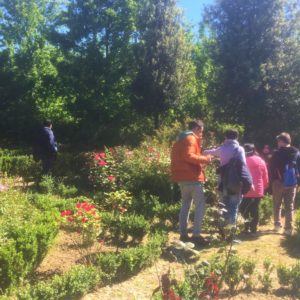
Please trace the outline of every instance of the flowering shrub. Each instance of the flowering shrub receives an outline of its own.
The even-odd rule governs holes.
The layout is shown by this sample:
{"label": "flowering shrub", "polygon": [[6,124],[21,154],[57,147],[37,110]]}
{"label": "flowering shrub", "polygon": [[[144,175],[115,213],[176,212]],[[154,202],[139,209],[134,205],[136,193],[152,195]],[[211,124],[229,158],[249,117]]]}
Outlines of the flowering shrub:
{"label": "flowering shrub", "polygon": [[76,203],[74,210],[68,210],[61,212],[61,216],[64,222],[68,224],[78,232],[82,237],[83,244],[90,244],[94,242],[100,233],[100,217],[99,213],[94,204],[91,204],[87,202]]}
{"label": "flowering shrub", "polygon": [[89,165],[89,179],[94,189],[104,193],[119,190],[128,190],[136,196],[145,191],[149,194],[159,196],[161,200],[166,201],[170,200],[172,193],[169,170],[170,168],[169,149],[160,149],[150,146],[145,143],[138,148],[131,150],[125,147],[117,147],[109,149],[106,148],[104,152],[96,153],[92,153]]}
{"label": "flowering shrub", "polygon": [[101,206],[105,209],[109,211],[113,211],[114,213],[118,213],[118,212],[122,213],[126,212],[131,205],[133,200],[132,197],[131,193],[128,192],[124,190],[120,190],[115,192],[105,193],[104,196],[104,200],[102,204],[101,202]]}

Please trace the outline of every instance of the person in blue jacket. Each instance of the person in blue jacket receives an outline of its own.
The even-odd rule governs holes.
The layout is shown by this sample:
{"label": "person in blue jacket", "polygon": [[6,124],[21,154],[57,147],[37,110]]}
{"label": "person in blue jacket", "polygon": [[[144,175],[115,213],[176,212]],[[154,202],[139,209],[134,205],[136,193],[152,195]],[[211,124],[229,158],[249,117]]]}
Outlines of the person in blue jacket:
{"label": "person in blue jacket", "polygon": [[42,164],[42,171],[43,175],[50,175],[52,171],[55,159],[56,159],[58,149],[57,146],[56,140],[54,134],[52,130],[52,121],[50,120],[45,120],[42,127],[39,132],[34,146],[34,158],[37,160],[41,160]]}

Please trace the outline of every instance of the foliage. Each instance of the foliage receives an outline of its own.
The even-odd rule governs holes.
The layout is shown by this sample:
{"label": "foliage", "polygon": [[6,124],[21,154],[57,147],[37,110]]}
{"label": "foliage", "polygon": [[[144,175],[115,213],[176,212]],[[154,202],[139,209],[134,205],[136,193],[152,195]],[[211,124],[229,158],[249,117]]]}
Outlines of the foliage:
{"label": "foliage", "polygon": [[[215,117],[222,121],[245,124],[247,137],[262,143],[271,142],[270,138],[274,136],[284,128],[293,131],[299,124],[295,117],[298,111],[299,75],[297,71],[299,52],[299,41],[296,37],[299,31],[299,5],[298,1],[274,0],[249,0],[227,1],[223,0],[218,2],[207,9],[205,19],[210,38],[206,43],[206,47],[215,67],[213,71],[214,80],[209,81],[208,95],[216,107]],[[273,119],[281,121],[274,124]],[[287,43],[280,43],[283,39]]]}
{"label": "foliage", "polygon": [[138,53],[137,58],[138,69],[132,85],[133,95],[132,94],[133,104],[137,111],[153,118],[156,130],[160,125],[160,118],[171,108],[176,110],[195,95],[195,90],[193,84],[195,81],[195,69],[191,60],[191,44],[182,24],[182,17],[178,9],[174,0],[144,0],[140,2],[137,18],[137,28],[140,42],[137,46]]}
{"label": "foliage", "polygon": [[57,212],[53,211],[40,211],[30,204],[28,195],[14,191],[9,191],[0,193],[0,202],[1,206],[0,217],[0,224],[1,228],[0,237],[1,242],[0,251],[0,259],[1,263],[0,272],[0,283],[3,290],[16,285],[35,269],[42,259],[53,241],[58,231],[58,225],[56,221]]}
{"label": "foliage", "polygon": [[142,191],[152,195],[159,196],[160,200],[164,202],[169,202],[172,195],[172,191],[169,173],[169,149],[163,148],[158,149],[145,143],[139,147],[132,150],[125,147],[117,147],[105,150],[105,152],[93,153],[91,156],[90,164],[88,164],[89,171],[89,179],[95,191],[100,190],[102,194],[108,192],[119,190],[123,190],[128,191],[138,198]]}
{"label": "foliage", "polygon": [[99,283],[100,279],[100,275],[98,271],[95,267],[90,267],[82,266],[78,265],[71,268],[69,271],[62,275],[55,275],[51,280],[47,281],[42,281],[30,287],[21,290],[17,292],[18,299],[23,300],[33,300],[46,299],[53,300],[64,299],[68,298],[82,295],[90,291]]}
{"label": "foliage", "polygon": [[266,258],[263,262],[264,269],[263,274],[261,274],[259,275],[259,279],[263,286],[263,290],[267,293],[269,292],[272,286],[272,277],[271,275],[274,269],[274,266],[270,258]]}
{"label": "foliage", "polygon": [[88,245],[93,244],[96,240],[101,231],[100,226],[100,215],[95,205],[87,202],[78,202],[73,210],[68,210],[61,212],[61,215],[63,222],[68,224],[71,228],[75,230],[80,234],[81,234],[82,240],[83,245]]}
{"label": "foliage", "polygon": [[279,265],[277,268],[277,274],[279,281],[280,284],[284,286],[291,286],[291,288],[295,291],[300,291],[300,262],[298,262],[290,267],[288,267],[284,265]]}
{"label": "foliage", "polygon": [[132,201],[132,196],[129,192],[122,190],[117,190],[119,191],[109,193],[105,193],[104,200],[102,204],[101,202],[101,206],[105,209],[109,211],[120,212],[126,212],[131,205]]}
{"label": "foliage", "polygon": [[126,249],[119,253],[113,253],[107,252],[98,254],[97,261],[96,263],[100,268],[103,275],[103,280],[106,282],[111,282],[117,280],[121,280],[125,277],[129,277],[135,274],[142,269],[152,264],[161,254],[162,248],[166,241],[166,237],[160,233],[155,233],[150,236],[148,241],[146,245],[141,245],[135,248]]}
{"label": "foliage", "polygon": [[270,195],[266,195],[261,199],[259,209],[259,224],[262,225],[266,225],[273,215],[273,203],[272,196]]}
{"label": "foliage", "polygon": [[25,182],[30,182],[37,179],[40,174],[40,168],[39,164],[35,162],[31,156],[23,155],[17,155],[10,151],[8,152],[0,153],[0,172],[5,175],[10,177],[14,176],[18,176],[22,177]]}
{"label": "foliage", "polygon": [[149,232],[150,228],[150,224],[145,219],[143,216],[133,215],[123,215],[112,213],[101,213],[101,228],[104,234],[109,234],[114,241],[127,240],[128,236],[132,237],[134,241],[141,241],[145,235]]}

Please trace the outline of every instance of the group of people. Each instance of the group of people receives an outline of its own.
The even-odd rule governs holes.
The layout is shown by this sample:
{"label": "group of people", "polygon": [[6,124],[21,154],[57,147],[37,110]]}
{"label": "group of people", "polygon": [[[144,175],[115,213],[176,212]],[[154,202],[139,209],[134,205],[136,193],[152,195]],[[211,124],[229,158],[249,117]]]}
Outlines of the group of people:
{"label": "group of people", "polygon": [[[197,246],[205,246],[208,242],[201,234],[201,227],[205,211],[205,197],[204,192],[205,168],[215,157],[221,161],[217,172],[219,177],[218,189],[220,194],[220,202],[224,207],[224,216],[225,222],[221,226],[229,225],[235,229],[239,210],[246,221],[244,230],[246,234],[256,236],[259,219],[259,207],[260,201],[267,191],[271,191],[273,199],[274,217],[274,231],[278,232],[282,229],[281,218],[281,209],[283,201],[285,208],[285,216],[284,235],[292,235],[295,199],[300,170],[300,157],[298,149],[291,145],[291,138],[289,134],[284,132],[276,137],[278,148],[271,154],[267,145],[263,150],[263,154],[259,155],[256,151],[254,144],[245,144],[243,148],[238,141],[238,131],[234,129],[226,130],[224,143],[219,147],[202,151],[202,136],[204,128],[204,123],[198,119],[189,123],[188,130],[180,133],[172,148],[171,157],[171,166],[172,180],[178,184],[181,192],[182,204],[179,216],[179,222],[180,240],[184,242],[191,241]],[[189,237],[187,228],[188,224],[190,209],[193,202],[195,203],[195,212],[192,236]]]}

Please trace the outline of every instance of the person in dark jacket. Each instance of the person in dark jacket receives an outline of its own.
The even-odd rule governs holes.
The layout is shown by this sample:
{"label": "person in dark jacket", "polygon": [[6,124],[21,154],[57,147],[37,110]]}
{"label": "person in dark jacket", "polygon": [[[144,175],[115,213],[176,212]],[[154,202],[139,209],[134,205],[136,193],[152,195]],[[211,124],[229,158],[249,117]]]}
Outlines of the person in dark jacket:
{"label": "person in dark jacket", "polygon": [[[272,184],[272,188],[274,212],[274,231],[279,232],[281,228],[281,210],[282,202],[284,202],[285,210],[285,235],[292,235],[293,227],[293,217],[297,184],[299,178],[300,166],[300,159],[299,150],[291,145],[291,138],[289,134],[284,132],[276,137],[278,146],[278,150],[274,152],[270,164],[270,176]],[[288,183],[288,175],[287,171],[291,166],[295,178],[294,180],[289,176],[291,183]]]}
{"label": "person in dark jacket", "polygon": [[41,160],[42,164],[42,171],[43,175],[50,175],[53,168],[54,162],[56,158],[57,152],[57,145],[56,140],[54,134],[52,130],[52,121],[50,120],[45,120],[43,124],[43,126],[39,132],[34,146],[34,154],[37,159],[37,160]]}

